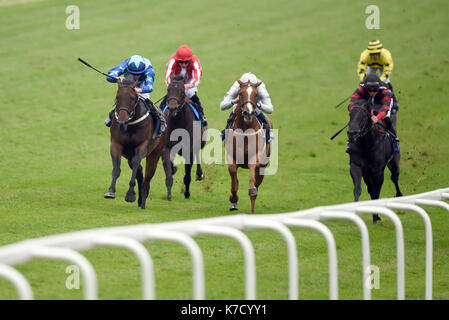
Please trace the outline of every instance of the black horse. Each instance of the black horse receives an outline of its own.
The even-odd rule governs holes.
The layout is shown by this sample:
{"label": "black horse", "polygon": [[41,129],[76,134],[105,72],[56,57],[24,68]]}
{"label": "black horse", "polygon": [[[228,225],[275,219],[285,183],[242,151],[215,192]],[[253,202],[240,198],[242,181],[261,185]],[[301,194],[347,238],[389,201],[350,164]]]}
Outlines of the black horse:
{"label": "black horse", "polygon": [[193,102],[186,100],[185,88],[184,86],[187,76],[172,76],[167,91],[167,95],[165,99],[166,105],[161,105],[168,119],[167,125],[168,127],[168,136],[166,144],[162,153],[162,158],[166,176],[167,200],[172,200],[171,190],[173,183],[173,175],[176,169],[173,165],[173,161],[176,154],[181,155],[185,160],[185,171],[184,182],[185,188],[184,195],[187,200],[190,196],[191,170],[195,158],[197,162],[196,180],[200,180],[204,179],[204,174],[201,167],[199,154],[206,141],[202,139],[203,133],[200,123],[196,118],[194,112],[188,104]]}
{"label": "black horse", "polygon": [[[384,179],[384,171],[386,165],[391,172],[391,177],[396,189],[396,197],[402,196],[398,183],[399,177],[399,171],[400,153],[394,153],[393,149],[386,132],[373,125],[371,118],[372,114],[368,103],[364,102],[354,105],[350,113],[350,118],[348,132],[350,160],[350,172],[354,186],[354,201],[358,201],[361,194],[361,182],[362,176],[368,189],[371,199],[378,199]],[[375,213],[372,218],[374,223],[382,219]]]}
{"label": "black horse", "polygon": [[[115,118],[113,117],[110,129],[111,139],[110,152],[113,164],[112,181],[108,191],[103,197],[115,199],[116,182],[121,172],[120,165],[122,155],[126,158],[132,171],[132,175],[129,184],[129,189],[124,200],[128,202],[134,202],[136,199],[136,194],[134,190],[137,178],[139,196],[138,201],[139,208],[145,209],[146,201],[150,188],[150,182],[155,172],[160,157],[167,138],[167,131],[166,129],[159,139],[155,139],[155,123],[146,108],[143,102],[138,96],[134,89],[137,83],[128,79],[124,79],[118,81],[118,90],[116,96]],[[143,176],[141,162],[142,158],[146,158],[146,164],[145,179]]]}

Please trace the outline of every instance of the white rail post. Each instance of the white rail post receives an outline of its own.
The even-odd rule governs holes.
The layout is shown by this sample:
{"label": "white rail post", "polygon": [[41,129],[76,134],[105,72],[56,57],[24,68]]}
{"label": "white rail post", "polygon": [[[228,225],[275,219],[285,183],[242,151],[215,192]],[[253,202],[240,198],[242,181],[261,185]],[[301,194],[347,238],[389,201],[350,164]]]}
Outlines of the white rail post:
{"label": "white rail post", "polygon": [[181,244],[186,247],[191,256],[192,262],[193,296],[194,300],[205,300],[205,287],[204,264],[202,252],[200,248],[196,242],[189,236],[181,232],[158,229],[156,229],[149,227],[144,234],[145,240],[156,240],[173,241]]}
{"label": "white rail post", "polygon": [[289,300],[298,300],[299,291],[298,274],[298,259],[297,254],[296,241],[291,231],[283,224],[277,221],[271,220],[262,220],[250,217],[244,217],[244,226],[249,228],[256,229],[271,229],[275,231],[279,232],[284,239],[286,243],[287,247],[288,258],[289,290]]}
{"label": "white rail post", "polygon": [[283,223],[289,226],[301,227],[310,228],[320,232],[326,240],[328,251],[329,273],[329,294],[331,300],[338,300],[338,277],[337,256],[335,240],[332,233],[327,226],[322,223],[318,221],[308,219],[292,218],[288,218],[281,221]]}
{"label": "white rail post", "polygon": [[413,211],[419,214],[422,218],[424,222],[425,226],[425,254],[426,258],[425,267],[425,300],[432,300],[432,282],[433,260],[433,240],[432,227],[430,219],[427,213],[423,209],[416,205],[412,204],[396,202],[397,201],[387,201],[387,207],[391,209],[408,210]]}
{"label": "white rail post", "polygon": [[83,284],[84,298],[87,300],[98,300],[98,290],[97,279],[95,271],[93,267],[89,261],[82,255],[76,251],[66,248],[50,247],[35,245],[30,245],[29,250],[32,257],[38,258],[55,259],[68,261],[74,264],[79,266],[83,276]]}
{"label": "white rail post", "polygon": [[247,236],[241,231],[230,227],[219,226],[210,224],[211,225],[201,225],[195,229],[199,234],[210,234],[230,237],[238,241],[242,247],[244,255],[245,267],[245,300],[256,300],[256,275],[255,256],[254,249],[251,242]]}
{"label": "white rail post", "polygon": [[384,215],[391,219],[394,225],[396,233],[397,259],[397,294],[398,300],[405,300],[405,268],[404,245],[404,241],[402,224],[400,220],[394,212],[390,209],[382,207],[370,206],[360,206],[355,208],[356,213],[363,214],[371,214],[375,213]]}
{"label": "white rail post", "polygon": [[125,248],[133,252],[139,261],[140,265],[142,281],[142,296],[144,300],[155,300],[154,273],[154,269],[153,262],[150,255],[146,249],[141,243],[134,239],[121,236],[114,236],[102,235],[100,236],[96,236],[92,241],[94,245],[101,246],[107,246],[120,247]]}
{"label": "white rail post", "polygon": [[370,275],[369,271],[370,265],[370,248],[369,235],[367,227],[364,221],[360,217],[353,213],[348,212],[330,211],[324,211],[319,213],[320,218],[331,219],[346,219],[354,222],[359,229],[361,234],[362,263],[363,292],[363,296],[365,300],[371,300],[371,288],[366,285],[369,279]]}
{"label": "white rail post", "polygon": [[33,293],[31,287],[26,279],[22,274],[12,267],[4,264],[0,264],[0,277],[4,278],[12,283],[18,294],[20,300],[33,300]]}

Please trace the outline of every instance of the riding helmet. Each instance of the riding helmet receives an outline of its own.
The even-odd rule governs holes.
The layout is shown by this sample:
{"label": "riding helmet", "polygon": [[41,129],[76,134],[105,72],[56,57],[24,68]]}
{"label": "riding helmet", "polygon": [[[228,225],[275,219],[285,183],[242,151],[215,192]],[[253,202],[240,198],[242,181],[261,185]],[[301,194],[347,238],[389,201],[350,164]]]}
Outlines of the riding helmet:
{"label": "riding helmet", "polygon": [[381,82],[380,78],[375,74],[369,74],[365,76],[364,80],[364,84],[365,88],[369,91],[376,91],[379,89]]}
{"label": "riding helmet", "polygon": [[383,47],[382,42],[381,44],[380,40],[374,40],[370,41],[367,48],[370,54],[376,54],[380,53]]}
{"label": "riding helmet", "polygon": [[192,51],[190,47],[186,45],[182,45],[180,46],[179,46],[176,52],[175,59],[181,61],[187,61],[192,59],[193,55]]}
{"label": "riding helmet", "polygon": [[142,56],[138,55],[134,55],[130,57],[127,67],[130,73],[133,74],[142,74],[145,70],[146,65],[145,64],[145,60]]}

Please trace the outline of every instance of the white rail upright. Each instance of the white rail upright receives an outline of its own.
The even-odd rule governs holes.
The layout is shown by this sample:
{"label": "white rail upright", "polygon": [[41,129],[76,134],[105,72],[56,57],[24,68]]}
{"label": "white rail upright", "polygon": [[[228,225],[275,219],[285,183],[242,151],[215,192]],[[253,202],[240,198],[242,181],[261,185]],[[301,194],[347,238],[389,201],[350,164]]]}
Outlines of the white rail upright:
{"label": "white rail upright", "polygon": [[33,258],[41,258],[63,260],[68,261],[78,266],[82,274],[84,296],[86,300],[98,300],[98,290],[97,279],[95,271],[92,265],[86,258],[76,251],[66,248],[48,247],[36,245],[29,245],[29,252]]}
{"label": "white rail upright", "polygon": [[289,300],[298,300],[299,296],[298,281],[298,258],[297,254],[296,241],[291,231],[283,224],[277,221],[273,220],[262,219],[250,217],[245,217],[243,224],[244,224],[244,228],[253,229],[270,229],[280,233],[286,242],[288,258],[288,270],[289,292],[288,294]]}
{"label": "white rail upright", "polygon": [[400,220],[394,212],[390,209],[382,207],[372,206],[361,206],[355,208],[356,213],[363,214],[374,214],[372,213],[382,214],[388,217],[393,222],[396,232],[397,261],[397,300],[405,300],[405,268],[404,245],[404,240],[402,224]]}
{"label": "white rail upright", "polygon": [[95,237],[92,241],[95,246],[106,246],[119,247],[127,249],[133,252],[138,260],[140,264],[142,282],[142,296],[144,300],[153,300],[157,297],[155,296],[154,277],[154,267],[153,262],[150,255],[144,246],[139,242],[133,239],[121,236],[100,235]]}
{"label": "white rail upright", "polygon": [[407,210],[416,212],[420,215],[424,222],[425,228],[425,286],[425,300],[432,300],[432,282],[433,260],[433,240],[432,227],[430,219],[427,213],[423,209],[416,205],[412,204],[389,201],[386,206],[391,209]]}
{"label": "white rail upright", "polygon": [[281,221],[288,226],[297,227],[301,227],[313,229],[321,233],[324,237],[326,241],[328,250],[329,276],[329,300],[338,300],[338,275],[337,256],[335,240],[332,233],[327,226],[322,223],[321,222],[309,219],[292,218],[288,218]]}
{"label": "white rail upright", "polygon": [[254,249],[250,240],[244,233],[239,230],[229,227],[203,224],[195,228],[195,230],[198,234],[207,235],[207,234],[223,236],[232,238],[239,242],[243,250],[244,255],[245,271],[245,300],[256,300],[256,271],[255,256]]}
{"label": "white rail upright", "polygon": [[33,300],[33,293],[31,287],[26,279],[22,274],[12,267],[4,264],[0,264],[0,277],[4,278],[10,282],[13,285],[17,292],[20,300]]}
{"label": "white rail upright", "polygon": [[173,241],[179,243],[187,248],[191,256],[192,262],[192,266],[193,298],[196,300],[205,300],[205,286],[204,263],[202,252],[200,248],[196,242],[189,236],[183,233],[176,231],[164,230],[148,227],[144,233],[144,237],[146,241],[152,240],[156,240]]}
{"label": "white rail upright", "polygon": [[361,236],[362,267],[362,275],[363,297],[364,300],[371,300],[371,287],[367,285],[367,283],[370,277],[370,248],[369,235],[367,227],[364,221],[360,217],[353,213],[348,212],[330,211],[324,211],[319,213],[319,218],[330,219],[344,219],[352,221],[359,229]]}

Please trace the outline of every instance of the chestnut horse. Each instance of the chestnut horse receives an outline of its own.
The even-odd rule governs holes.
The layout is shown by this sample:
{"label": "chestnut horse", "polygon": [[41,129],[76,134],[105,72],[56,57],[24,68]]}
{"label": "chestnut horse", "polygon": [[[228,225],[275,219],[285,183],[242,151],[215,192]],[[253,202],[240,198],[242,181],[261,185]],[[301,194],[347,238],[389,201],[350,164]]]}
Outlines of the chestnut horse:
{"label": "chestnut horse", "polygon": [[[111,137],[110,152],[113,164],[112,177],[112,181],[108,191],[103,197],[115,199],[116,182],[121,172],[120,166],[122,155],[126,158],[132,171],[132,175],[129,184],[129,189],[124,199],[128,202],[134,202],[136,199],[136,194],[134,190],[137,178],[139,196],[138,199],[138,206],[145,210],[146,200],[150,190],[150,182],[156,170],[158,162],[162,152],[163,147],[167,138],[167,130],[163,133],[159,139],[155,139],[155,123],[144,104],[135,91],[137,83],[128,79],[118,80],[118,90],[116,96],[115,118],[113,117],[110,129]],[[143,178],[142,167],[140,163],[143,158],[146,158],[146,163],[145,178]]]}
{"label": "chestnut horse", "polygon": [[[225,144],[227,156],[228,170],[231,177],[231,182],[230,211],[238,210],[237,203],[239,199],[237,194],[239,182],[237,176],[237,170],[239,167],[249,169],[250,175],[249,195],[251,200],[251,213],[255,212],[255,202],[257,197],[259,185],[262,183],[264,177],[263,170],[268,164],[270,153],[270,144],[266,144],[265,137],[265,131],[262,126],[256,118],[257,98],[257,88],[262,82],[254,84],[249,81],[245,83],[238,80],[240,86],[238,107],[234,110],[235,116],[234,122],[226,132]],[[268,117],[266,117],[271,130],[273,127],[271,121]],[[258,109],[257,112],[262,112]]]}

